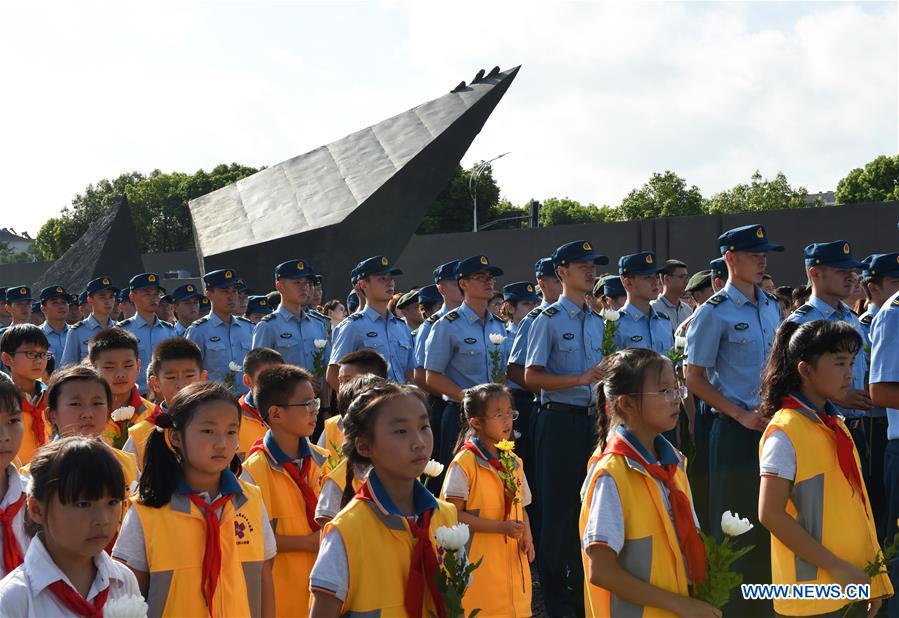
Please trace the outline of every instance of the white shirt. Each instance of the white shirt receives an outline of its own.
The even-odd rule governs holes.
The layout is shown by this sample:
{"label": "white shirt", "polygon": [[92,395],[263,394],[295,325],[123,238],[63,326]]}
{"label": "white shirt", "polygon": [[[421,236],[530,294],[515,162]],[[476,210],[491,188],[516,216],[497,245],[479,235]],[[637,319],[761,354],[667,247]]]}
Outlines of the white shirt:
{"label": "white shirt", "polygon": [[[20,475],[14,465],[10,464],[7,468],[6,472],[8,481],[8,487],[6,493],[0,502],[0,509],[5,510],[18,499],[25,492],[26,482],[24,478]],[[23,503],[20,509],[14,518],[12,524],[13,534],[18,542],[19,548],[24,557],[32,538],[25,532],[24,519],[27,505]],[[0,560],[0,577],[5,576],[6,572],[2,560]],[[0,555],[2,555],[3,542],[0,536]]]}
{"label": "white shirt", "polygon": [[[334,480],[328,477],[325,477],[315,510],[315,520],[321,525],[334,518],[340,512],[343,496],[343,492]],[[354,464],[354,479],[364,479],[369,471],[369,466]]]}
{"label": "white shirt", "polygon": [[[24,557],[24,563],[0,581],[0,615],[5,616],[45,618],[52,616],[73,616],[70,612],[47,587],[54,582],[62,580],[74,589],[71,582],[55,563],[39,537],[34,537]],[[112,560],[105,552],[102,551],[93,558],[97,573],[86,598],[91,603],[103,589],[109,588],[107,603],[117,598],[134,595],[141,596],[135,575],[124,565]]]}
{"label": "white shirt", "polygon": [[795,448],[786,433],[779,429],[775,429],[769,434],[764,443],[760,460],[760,475],[765,476],[774,476],[791,481],[795,481],[797,465]]}
{"label": "white shirt", "polygon": [[[456,464],[451,464],[444,481],[443,492],[448,498],[455,498],[464,500],[468,499],[470,488],[470,483],[467,475],[460,465]],[[520,502],[523,508],[530,505],[532,501],[532,496],[526,476],[522,474],[522,481]],[[490,472],[485,470],[485,474]]]}

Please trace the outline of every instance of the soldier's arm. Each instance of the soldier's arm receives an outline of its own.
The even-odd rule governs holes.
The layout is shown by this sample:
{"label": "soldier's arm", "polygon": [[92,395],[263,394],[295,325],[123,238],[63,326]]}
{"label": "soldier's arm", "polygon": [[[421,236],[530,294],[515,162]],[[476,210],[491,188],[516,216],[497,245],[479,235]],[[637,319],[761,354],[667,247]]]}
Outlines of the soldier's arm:
{"label": "soldier's arm", "polygon": [[602,378],[602,372],[598,366],[589,367],[586,372],[579,374],[558,375],[546,372],[544,367],[530,364],[524,371],[525,387],[534,392],[541,390],[561,390],[579,386],[588,386]]}
{"label": "soldier's arm", "polygon": [[461,388],[445,375],[436,371],[430,370],[426,370],[426,382],[430,390],[440,395],[444,395],[456,401],[462,401],[464,389]]}

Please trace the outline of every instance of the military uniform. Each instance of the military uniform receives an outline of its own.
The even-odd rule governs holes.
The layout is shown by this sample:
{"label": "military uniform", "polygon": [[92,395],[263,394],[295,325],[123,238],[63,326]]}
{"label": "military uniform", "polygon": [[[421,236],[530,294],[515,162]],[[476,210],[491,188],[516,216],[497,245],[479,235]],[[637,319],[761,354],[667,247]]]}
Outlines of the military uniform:
{"label": "military uniform", "polygon": [[[61,361],[58,366],[80,363],[88,354],[88,341],[101,330],[115,326],[114,322],[110,318],[103,324],[99,323],[95,316],[92,314],[85,319],[71,326],[67,334]],[[114,286],[108,277],[100,277],[89,282],[86,290],[83,294],[86,302],[86,296],[111,289],[115,294],[119,292],[118,288]]]}
{"label": "military uniform", "polygon": [[[49,344],[49,352],[51,352],[55,361],[55,367],[58,367],[63,353],[69,328],[64,322],[62,330],[58,331],[54,330],[49,321],[45,321],[40,327],[47,337]],[[40,296],[41,304],[52,298],[65,298],[68,302],[70,295],[60,286],[48,286],[41,291]]]}
{"label": "military uniform", "polygon": [[[172,299],[175,304],[192,299],[198,303],[202,295],[193,284],[185,284],[172,291]],[[180,319],[177,319],[174,324],[175,335],[179,337],[184,337],[189,327],[181,323]]]}
{"label": "military uniform", "polygon": [[[648,315],[628,301],[619,312],[619,318],[616,322],[616,331],[613,338],[616,349],[637,348],[651,349],[664,355],[674,347],[674,338],[669,316],[653,309],[651,301]],[[619,277],[657,275],[662,269],[658,267],[654,253],[650,252],[622,256],[619,260]]]}
{"label": "military uniform", "polygon": [[[135,315],[120,322],[116,326],[129,332],[138,339],[138,355],[142,369],[138,373],[136,384],[140,393],[145,395],[148,391],[146,370],[152,358],[153,351],[158,344],[167,339],[177,336],[174,326],[167,322],[161,320],[154,314],[149,323],[138,312]],[[131,278],[129,282],[129,288],[133,290],[153,288],[159,289],[159,276],[154,273],[144,273]]]}

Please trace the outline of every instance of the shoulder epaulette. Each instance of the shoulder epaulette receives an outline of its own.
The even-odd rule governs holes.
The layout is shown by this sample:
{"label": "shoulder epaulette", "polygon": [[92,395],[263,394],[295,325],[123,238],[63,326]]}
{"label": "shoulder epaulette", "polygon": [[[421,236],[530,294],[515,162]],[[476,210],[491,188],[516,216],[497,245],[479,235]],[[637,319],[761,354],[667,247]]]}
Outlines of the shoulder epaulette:
{"label": "shoulder epaulette", "polygon": [[795,314],[801,316],[805,315],[811,311],[815,307],[810,304],[804,304],[798,308],[794,312]]}
{"label": "shoulder epaulette", "polygon": [[208,315],[194,321],[191,326],[199,325],[204,323],[208,321],[209,320],[209,316]]}
{"label": "shoulder epaulette", "polygon": [[459,313],[456,309],[452,311],[448,312],[444,317],[446,320],[451,322],[459,318]]}
{"label": "shoulder epaulette", "polygon": [[864,314],[859,320],[862,324],[869,327],[873,320],[873,316],[870,314]]}
{"label": "shoulder epaulette", "polygon": [[247,318],[243,316],[234,316],[240,321],[242,321],[251,324],[253,324],[253,322]]}
{"label": "shoulder epaulette", "polygon": [[540,315],[543,311],[540,307],[536,307],[528,313],[529,318],[530,317],[536,317]]}
{"label": "shoulder epaulette", "polygon": [[161,320],[160,319],[160,323],[165,327],[172,328],[174,328],[174,323]]}
{"label": "shoulder epaulette", "polygon": [[727,295],[723,293],[719,292],[719,293],[713,296],[706,301],[709,305],[716,306],[722,302],[727,299]]}
{"label": "shoulder epaulette", "polygon": [[363,313],[355,313],[350,315],[347,319],[353,321],[359,320],[363,317]]}
{"label": "shoulder epaulette", "polygon": [[124,328],[131,318],[127,318],[123,320],[116,323],[115,323],[114,327],[119,328]]}
{"label": "shoulder epaulette", "polygon": [[897,297],[891,304],[891,306],[898,307],[899,307],[899,297]]}
{"label": "shoulder epaulette", "polygon": [[556,308],[551,306],[543,310],[543,314],[550,318],[557,314],[560,311]]}
{"label": "shoulder epaulette", "polygon": [[779,298],[775,295],[765,291],[765,295],[771,300],[777,302],[779,302]]}
{"label": "shoulder epaulette", "polygon": [[656,315],[661,318],[670,321],[670,317],[667,313],[655,311]]}
{"label": "shoulder epaulette", "polygon": [[70,329],[76,329],[82,326],[83,325],[83,321],[80,321],[70,326]]}
{"label": "shoulder epaulette", "polygon": [[434,313],[426,319],[427,324],[428,323],[433,324],[439,320],[441,316],[440,316],[436,313]]}
{"label": "shoulder epaulette", "polygon": [[262,321],[268,321],[273,319],[277,316],[276,315],[275,313],[271,313],[264,316],[259,320]]}

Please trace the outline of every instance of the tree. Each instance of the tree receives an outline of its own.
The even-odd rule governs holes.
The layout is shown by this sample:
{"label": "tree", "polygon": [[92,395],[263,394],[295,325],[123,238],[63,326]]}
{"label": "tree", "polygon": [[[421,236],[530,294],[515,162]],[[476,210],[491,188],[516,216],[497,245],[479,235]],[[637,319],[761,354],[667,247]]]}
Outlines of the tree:
{"label": "tree", "polygon": [[719,192],[706,202],[706,211],[710,214],[719,214],[801,208],[821,205],[821,201],[818,197],[812,204],[808,200],[808,190],[804,187],[792,188],[784,174],[779,171],[773,180],[763,179],[758,170],[752,175],[750,184],[739,184],[729,190]]}
{"label": "tree", "polygon": [[0,242],[0,264],[27,262],[34,261],[34,255],[32,251],[15,251],[5,242]]}
{"label": "tree", "polygon": [[666,171],[662,173],[654,173],[650,179],[641,188],[632,190],[623,200],[618,209],[618,216],[622,220],[631,220],[661,217],[696,215],[703,214],[703,199],[699,188],[695,185],[688,187],[685,180],[672,171]]}
{"label": "tree", "polygon": [[847,176],[838,182],[835,194],[837,202],[843,204],[878,201],[899,200],[899,155],[889,156],[882,155],[877,157],[862,168],[853,169]]}
{"label": "tree", "polygon": [[593,204],[584,205],[568,198],[553,198],[545,199],[541,206],[539,216],[539,223],[541,227],[571,224],[605,222],[617,220],[615,209],[608,206],[597,207]]}
{"label": "tree", "polygon": [[[458,165],[456,170],[447,184],[437,197],[423,218],[416,233],[423,234],[462,232],[471,231],[473,226],[473,201],[469,191],[469,181],[473,172],[481,165],[480,161],[467,170]],[[477,185],[477,209],[479,226],[489,222],[491,210],[496,208],[499,202],[500,190],[492,174],[492,166],[487,165],[480,175]]]}

